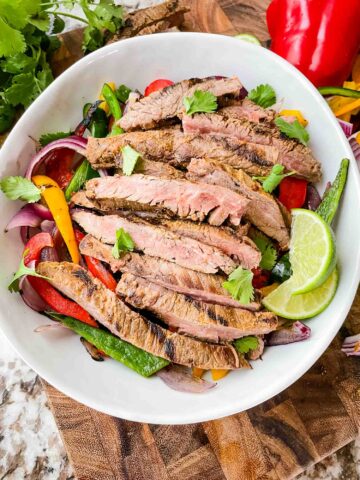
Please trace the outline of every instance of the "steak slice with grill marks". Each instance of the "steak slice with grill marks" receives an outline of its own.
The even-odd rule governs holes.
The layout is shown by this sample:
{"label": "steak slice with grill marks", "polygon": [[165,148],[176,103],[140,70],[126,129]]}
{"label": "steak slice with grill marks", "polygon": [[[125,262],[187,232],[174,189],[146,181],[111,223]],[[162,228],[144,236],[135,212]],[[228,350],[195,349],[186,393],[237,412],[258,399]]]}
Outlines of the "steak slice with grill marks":
{"label": "steak slice with grill marks", "polygon": [[145,209],[154,210],[161,209],[170,212],[179,217],[197,221],[206,221],[210,224],[218,226],[223,224],[228,219],[234,226],[239,224],[249,202],[247,198],[223,187],[193,183],[185,180],[177,180],[153,177],[140,174],[134,174],[130,176],[122,176],[95,178],[86,182],[86,194],[89,199],[95,199],[110,210],[131,208],[133,203],[133,210],[142,210],[145,204]]}
{"label": "steak slice with grill marks", "polygon": [[185,134],[202,134],[219,135],[235,137],[239,140],[274,147],[278,153],[278,163],[284,165],[288,171],[294,171],[298,174],[311,181],[315,182],[321,179],[321,165],[312,155],[311,150],[295,139],[288,138],[281,134],[279,129],[274,125],[251,122],[243,118],[235,118],[223,112],[207,114],[201,113],[190,116],[184,115],[182,122]]}
{"label": "steak slice with grill marks", "polygon": [[[149,175],[155,177],[167,178],[172,179],[184,179],[185,175],[183,171],[175,168],[169,164],[157,161],[153,161],[141,158],[137,162],[134,169],[133,173],[140,173],[145,175]],[[116,173],[123,176],[122,167],[122,157],[120,156],[118,157],[119,163],[119,168],[116,169]]]}
{"label": "steak slice with grill marks", "polygon": [[[64,262],[42,262],[36,268],[38,273],[46,276],[51,285],[84,308],[100,323],[110,330],[113,334],[130,343],[150,353],[176,363],[189,366],[195,366],[207,369],[214,368],[235,369],[240,366],[240,360],[234,348],[229,345],[217,345],[203,342],[171,332],[151,322],[139,314],[133,311],[120,300],[115,293],[106,288],[100,281],[93,277],[83,268],[72,263]],[[242,359],[242,366],[247,367],[247,362]]]}
{"label": "steak slice with grill marks", "polygon": [[110,246],[104,244],[90,235],[86,235],[80,243],[79,247],[82,254],[91,256],[110,265],[113,272],[127,272],[139,276],[159,285],[169,289],[183,294],[199,301],[255,311],[260,310],[260,303],[254,302],[244,305],[235,300],[222,287],[222,283],[227,279],[220,275],[213,275],[196,272],[192,270],[161,259],[135,253],[126,253],[116,260],[112,255]]}
{"label": "steak slice with grill marks", "polygon": [[219,110],[219,113],[225,114],[229,117],[241,119],[246,119],[252,122],[260,123],[265,122],[272,122],[275,117],[275,111],[270,109],[265,109],[259,106],[247,98],[242,99],[244,100],[239,100],[232,102],[227,106]]}
{"label": "steak slice with grill marks", "polygon": [[215,273],[222,271],[228,274],[232,272],[237,266],[232,259],[216,248],[186,237],[181,237],[161,227],[115,215],[99,216],[93,213],[85,211],[73,211],[72,218],[87,232],[94,236],[101,241],[108,244],[114,244],[116,237],[116,230],[122,228],[130,235],[135,245],[135,250],[143,252],[148,255],[161,258],[176,263],[181,266],[205,273]]}
{"label": "steak slice with grill marks", "polygon": [[250,202],[246,212],[246,217],[260,230],[270,237],[278,241],[282,249],[288,248],[290,239],[288,230],[279,206],[274,198],[263,190],[259,183],[255,182],[244,172],[222,164],[213,160],[197,159],[193,159],[188,166],[188,173],[187,175],[190,180],[220,185],[238,192],[248,198]]}
{"label": "steak slice with grill marks", "polygon": [[217,342],[221,340],[230,341],[234,339],[248,335],[255,335],[268,333],[276,329],[278,324],[276,316],[269,312],[258,312],[254,313],[247,310],[238,309],[216,305],[212,305],[197,301],[185,295],[174,292],[140,277],[127,273],[122,275],[116,291],[127,303],[138,309],[149,311],[154,314],[168,325],[179,329],[179,333],[184,333],[199,338]]}
{"label": "steak slice with grill marks", "polygon": [[220,103],[222,98],[239,98],[243,87],[237,77],[223,78],[209,77],[207,78],[196,78],[182,81],[154,92],[129,105],[126,112],[118,122],[121,128],[127,131],[144,129],[145,130],[153,128],[182,115],[184,111],[183,98],[192,96],[196,90],[208,91],[217,97]]}
{"label": "steak slice with grill marks", "polygon": [[106,138],[99,138],[89,137],[87,145],[86,155],[89,161],[95,169],[118,167],[121,161],[121,148],[128,144],[147,159],[169,163],[176,166],[186,166],[192,158],[212,158],[220,160],[224,163],[245,170],[248,174],[263,176],[269,174],[274,164],[279,163],[279,151],[271,146],[243,142],[233,137],[209,135],[185,134],[178,129],[171,129],[153,130],[142,132],[133,132]]}

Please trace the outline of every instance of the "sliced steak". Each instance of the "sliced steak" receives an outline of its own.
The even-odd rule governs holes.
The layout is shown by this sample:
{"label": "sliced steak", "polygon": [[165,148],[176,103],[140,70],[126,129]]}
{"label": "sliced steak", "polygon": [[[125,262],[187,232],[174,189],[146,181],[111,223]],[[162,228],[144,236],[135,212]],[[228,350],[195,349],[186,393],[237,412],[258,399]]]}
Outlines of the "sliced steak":
{"label": "sliced steak", "polygon": [[86,185],[86,194],[89,199],[95,199],[110,210],[131,208],[131,203],[134,210],[150,209],[171,212],[179,217],[197,221],[206,221],[210,224],[218,226],[223,224],[228,219],[234,226],[239,224],[249,202],[246,198],[225,188],[217,186],[208,186],[187,181],[152,177],[139,174],[134,174],[130,176],[121,176],[97,178],[88,181]]}
{"label": "sliced steak", "polygon": [[239,140],[267,146],[272,146],[278,153],[278,163],[284,165],[288,171],[294,171],[308,180],[315,182],[321,179],[321,165],[313,156],[310,149],[295,139],[291,139],[281,134],[279,129],[273,124],[268,123],[266,124],[255,123],[243,118],[236,118],[232,116],[228,116],[226,112],[221,112],[208,114],[201,113],[190,116],[184,115],[182,121],[184,133],[189,134],[211,134],[235,137]]}
{"label": "sliced steak", "polygon": [[237,170],[214,160],[193,159],[188,166],[188,173],[187,175],[190,180],[220,185],[233,190],[247,197],[251,201],[247,209],[246,216],[256,227],[270,237],[278,241],[282,249],[288,248],[290,238],[288,230],[279,206],[275,199],[269,194],[264,191],[258,182],[253,181],[246,173],[241,170]]}
{"label": "sliced steak", "polygon": [[213,158],[236,168],[240,168],[252,175],[268,175],[274,164],[279,163],[278,157],[279,153],[277,149],[271,146],[243,142],[233,137],[190,134],[186,135],[174,127],[173,129],[153,130],[142,132],[134,132],[106,138],[99,138],[89,137],[87,147],[87,158],[95,169],[104,168],[118,167],[121,162],[121,148],[127,145],[131,146],[147,159],[169,163],[176,166],[186,166],[192,158]]}
{"label": "sliced steak", "polygon": [[159,257],[184,267],[205,273],[214,273],[222,271],[228,274],[236,268],[236,265],[232,259],[216,248],[186,237],[181,237],[160,227],[142,222],[139,222],[116,215],[99,216],[93,213],[85,211],[73,211],[72,218],[87,232],[94,236],[99,240],[108,244],[114,244],[117,230],[122,228],[132,237],[136,250],[154,257]]}
{"label": "sliced steak", "polygon": [[51,285],[86,309],[96,320],[122,339],[150,353],[176,363],[189,366],[195,366],[206,369],[215,368],[234,369],[240,367],[240,360],[233,346],[209,344],[168,331],[151,322],[129,308],[117,297],[115,293],[109,290],[97,279],[88,274],[86,270],[76,264],[65,262],[42,262],[37,267],[37,273],[46,276]]}
{"label": "sliced steak", "polygon": [[116,291],[127,303],[138,309],[145,310],[153,313],[167,324],[178,329],[180,333],[184,333],[199,338],[217,342],[221,340],[228,341],[244,336],[268,333],[276,329],[278,321],[275,315],[269,312],[258,312],[254,313],[247,310],[238,309],[199,302],[185,295],[174,292],[140,277],[139,278],[129,273],[123,274]]}
{"label": "sliced steak", "polygon": [[113,272],[128,272],[146,279],[152,282],[174,291],[179,292],[196,300],[209,303],[247,309],[252,311],[256,311],[260,309],[260,303],[254,302],[243,305],[232,298],[227,291],[222,288],[222,284],[226,278],[220,275],[213,275],[196,272],[187,268],[181,267],[173,263],[157,258],[135,253],[129,253],[125,254],[119,259],[115,259],[111,253],[111,247],[102,243],[91,235],[86,235],[80,244],[80,250],[82,254],[91,256],[109,264]]}
{"label": "sliced steak", "polygon": [[219,112],[225,114],[229,117],[241,119],[246,119],[252,122],[260,123],[265,122],[272,122],[275,117],[275,111],[270,109],[265,109],[259,106],[247,98],[245,98],[242,100],[233,102],[233,103],[221,109]]}
{"label": "sliced steak", "polygon": [[245,356],[250,360],[255,360],[260,359],[264,351],[265,344],[263,339],[261,335],[257,337],[258,341],[258,347],[254,350],[249,351],[247,355]]}
{"label": "sliced steak", "polygon": [[185,13],[189,11],[189,7],[184,0],[169,0],[157,5],[143,9],[137,10],[127,15],[124,22],[124,26],[120,30],[120,31],[111,37],[107,44],[112,43],[119,40],[149,33],[153,33],[166,30],[170,27],[180,26],[183,22]]}
{"label": "sliced steak", "polygon": [[213,246],[219,249],[232,258],[239,264],[245,268],[249,269],[256,268],[259,264],[261,260],[261,254],[254,243],[250,238],[238,236],[232,229],[224,227],[215,227],[204,224],[198,224],[190,222],[178,220],[169,220],[162,218],[155,219],[149,220],[179,235],[197,240],[205,244]]}
{"label": "sliced steak", "polygon": [[[185,175],[183,171],[175,168],[169,164],[157,161],[153,161],[144,159],[139,159],[136,165],[133,173],[140,173],[145,175],[149,175],[154,177],[158,177],[172,179],[184,179]],[[116,173],[123,176],[122,167],[122,160],[121,156],[118,157],[119,163],[119,168],[116,169]]]}
{"label": "sliced steak", "polygon": [[182,81],[154,92],[147,96],[128,106],[127,111],[119,121],[120,127],[127,131],[144,129],[143,130],[151,129],[182,115],[184,111],[183,98],[192,96],[196,90],[206,91],[210,92],[217,97],[220,101],[222,97],[227,98],[238,98],[243,88],[242,85],[237,77],[225,78],[208,77],[203,79],[197,78]]}

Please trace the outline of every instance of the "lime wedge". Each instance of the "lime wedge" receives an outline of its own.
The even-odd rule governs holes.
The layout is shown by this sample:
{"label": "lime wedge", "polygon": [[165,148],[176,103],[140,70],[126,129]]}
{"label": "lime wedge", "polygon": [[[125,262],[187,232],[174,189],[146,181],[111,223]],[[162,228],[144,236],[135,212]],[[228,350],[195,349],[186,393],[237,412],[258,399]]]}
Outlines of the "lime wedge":
{"label": "lime wedge", "polygon": [[240,39],[254,44],[262,46],[261,45],[261,43],[259,39],[255,36],[251,34],[245,33],[240,34],[234,35],[234,38]]}
{"label": "lime wedge", "polygon": [[314,316],[322,312],[330,303],[336,291],[338,282],[338,272],[335,268],[324,284],[308,293],[296,295],[291,294],[294,286],[292,277],[283,283],[277,288],[262,300],[263,305],[269,310],[280,316],[288,319],[297,320],[306,319]]}
{"label": "lime wedge", "polygon": [[293,276],[291,277],[293,288],[292,295],[307,293],[315,289],[324,283],[335,268],[336,262],[336,250],[334,238],[332,231],[328,224],[324,221],[320,215],[312,211],[303,209],[292,209],[292,222],[290,248],[290,260],[293,272]]}

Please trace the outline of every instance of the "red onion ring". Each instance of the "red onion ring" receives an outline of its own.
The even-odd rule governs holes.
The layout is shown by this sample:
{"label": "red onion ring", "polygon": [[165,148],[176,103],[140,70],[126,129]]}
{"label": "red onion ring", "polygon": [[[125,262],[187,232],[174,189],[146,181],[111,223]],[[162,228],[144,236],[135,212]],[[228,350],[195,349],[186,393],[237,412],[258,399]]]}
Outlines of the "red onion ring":
{"label": "red onion ring", "polygon": [[20,293],[23,300],[25,304],[35,311],[40,312],[45,311],[51,309],[41,298],[33,288],[28,281],[27,276],[23,276],[19,282]]}

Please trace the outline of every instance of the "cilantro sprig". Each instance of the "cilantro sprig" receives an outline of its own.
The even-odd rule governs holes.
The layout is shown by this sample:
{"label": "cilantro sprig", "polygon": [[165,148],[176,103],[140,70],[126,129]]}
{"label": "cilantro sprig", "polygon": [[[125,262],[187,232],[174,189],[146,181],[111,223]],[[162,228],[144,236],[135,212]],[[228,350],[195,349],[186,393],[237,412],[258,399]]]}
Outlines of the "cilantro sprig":
{"label": "cilantro sprig", "polygon": [[292,139],[296,139],[306,147],[310,139],[310,136],[308,132],[305,127],[301,125],[297,119],[292,122],[286,122],[283,118],[279,117],[274,120],[276,125],[279,129],[281,133]]}
{"label": "cilantro sprig", "polygon": [[114,246],[112,250],[112,254],[114,258],[119,259],[121,254],[121,252],[133,251],[135,246],[135,245],[131,236],[122,228],[121,228],[116,231],[116,240]]}
{"label": "cilantro sprig", "polygon": [[271,106],[276,103],[276,94],[273,88],[268,84],[260,84],[249,92],[247,97],[252,101],[258,105],[263,108],[267,108]]}
{"label": "cilantro sprig", "polygon": [[41,145],[43,147],[52,142],[56,140],[62,139],[70,136],[72,133],[71,131],[65,132],[60,131],[58,132],[51,132],[44,134],[39,138],[39,142]]}
{"label": "cilantro sprig", "polygon": [[19,282],[20,278],[26,275],[38,277],[43,279],[48,280],[48,278],[44,276],[39,274],[33,269],[26,266],[25,266],[24,262],[24,258],[27,252],[24,252],[24,254],[20,262],[20,263],[19,267],[17,271],[14,275],[11,282],[8,286],[8,290],[13,293],[15,292],[19,292]]}
{"label": "cilantro sprig", "polygon": [[262,183],[263,190],[269,193],[273,192],[275,189],[285,177],[293,175],[295,172],[284,173],[284,166],[279,164],[275,164],[272,168],[271,173],[267,176],[255,176],[251,178],[258,181]]}
{"label": "cilantro sprig", "polygon": [[277,258],[277,253],[271,241],[264,236],[256,235],[252,239],[260,251],[262,256],[260,264],[260,268],[267,270],[272,270],[275,265]]}
{"label": "cilantro sprig", "polygon": [[186,114],[190,116],[196,113],[210,113],[216,111],[217,107],[217,97],[213,94],[211,92],[199,90],[195,90],[193,96],[189,97],[184,97],[183,102],[185,108]]}
{"label": "cilantro sprig", "polygon": [[9,176],[4,178],[0,180],[0,188],[7,198],[11,200],[20,200],[25,201],[29,203],[33,203],[39,201],[41,197],[41,190],[37,187],[29,180],[23,177],[19,176]]}
{"label": "cilantro sprig", "polygon": [[248,336],[237,339],[233,343],[237,351],[242,354],[246,354],[250,352],[252,350],[256,350],[257,347],[258,349],[259,342],[258,338],[254,336]]}
{"label": "cilantro sprig", "polygon": [[122,155],[123,166],[122,167],[123,173],[128,176],[131,175],[135,167],[137,162],[141,156],[139,152],[138,152],[130,146],[126,145],[121,149]]}
{"label": "cilantro sprig", "polygon": [[223,282],[222,287],[230,293],[233,298],[243,304],[247,304],[254,300],[254,289],[252,285],[253,273],[249,270],[244,269],[241,267],[237,267],[228,277],[227,281]]}

